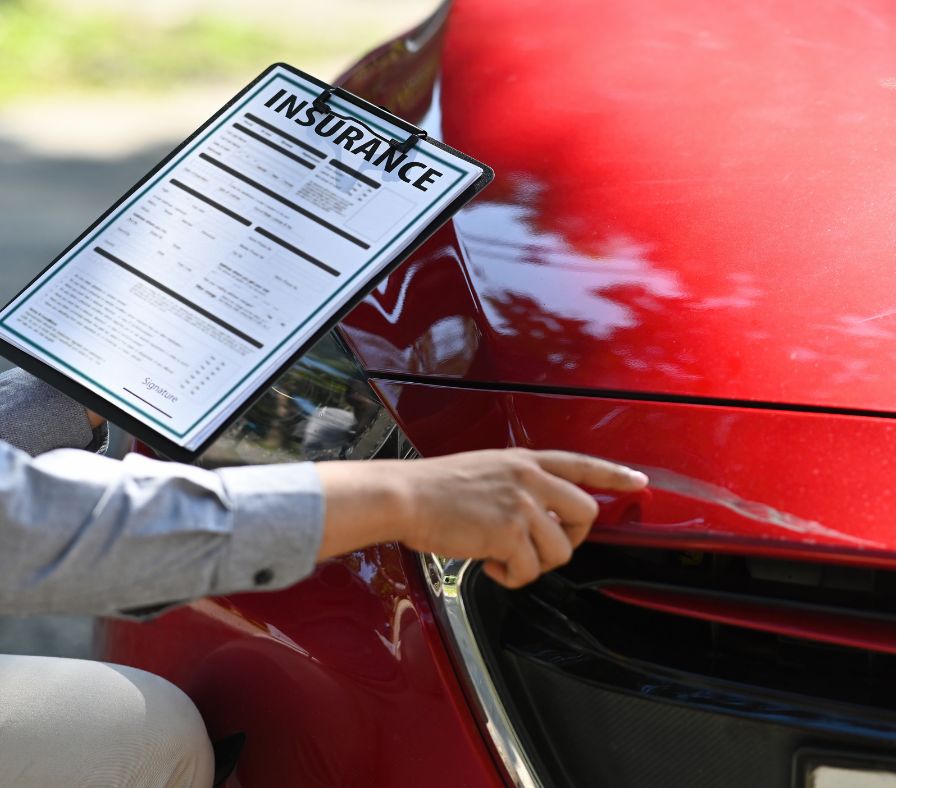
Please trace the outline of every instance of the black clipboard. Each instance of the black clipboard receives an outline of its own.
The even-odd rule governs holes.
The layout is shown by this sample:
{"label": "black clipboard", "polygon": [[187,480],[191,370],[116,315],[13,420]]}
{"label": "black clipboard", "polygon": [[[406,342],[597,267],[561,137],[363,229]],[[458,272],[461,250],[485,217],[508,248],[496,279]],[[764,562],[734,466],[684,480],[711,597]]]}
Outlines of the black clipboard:
{"label": "black clipboard", "polygon": [[[482,174],[453,199],[413,241],[372,277],[321,326],[308,336],[294,353],[251,391],[229,416],[192,450],[180,445],[74,379],[0,337],[0,354],[143,441],[169,459],[192,463],[238,418],[253,405],[278,378],[301,358],[313,345],[330,331],[382,281],[421,246],[433,234],[492,181],[495,172],[487,165],[428,136],[425,131],[379,107],[337,86],[331,85],[287,64],[275,63],[267,68],[233,97],[149,171],[44,268],[2,308],[5,309],[33,286],[51,268],[95,231],[124,203],[153,178],[191,143],[278,69],[284,70],[319,90],[312,104],[319,109],[329,108],[329,102],[334,96],[357,106],[406,132],[408,136],[402,141],[390,140],[375,130],[369,130],[401,151],[407,151],[419,141],[436,147],[481,169]],[[361,118],[354,121],[368,127]]]}

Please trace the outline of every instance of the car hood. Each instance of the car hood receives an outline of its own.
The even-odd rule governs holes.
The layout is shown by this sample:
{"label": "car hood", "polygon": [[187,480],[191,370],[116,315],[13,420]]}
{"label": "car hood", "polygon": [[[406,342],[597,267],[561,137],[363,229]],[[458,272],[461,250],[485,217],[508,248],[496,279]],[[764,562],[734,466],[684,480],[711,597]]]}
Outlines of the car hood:
{"label": "car hood", "polygon": [[[501,383],[886,412],[894,411],[894,12],[891,3],[680,2],[669,0],[495,3],[457,0],[444,34],[426,37],[408,65],[373,98],[396,109],[395,98],[428,92],[422,123],[445,141],[494,167],[497,179],[347,320],[349,339],[372,371]],[[347,81],[353,89],[376,84],[375,78],[354,71]]]}

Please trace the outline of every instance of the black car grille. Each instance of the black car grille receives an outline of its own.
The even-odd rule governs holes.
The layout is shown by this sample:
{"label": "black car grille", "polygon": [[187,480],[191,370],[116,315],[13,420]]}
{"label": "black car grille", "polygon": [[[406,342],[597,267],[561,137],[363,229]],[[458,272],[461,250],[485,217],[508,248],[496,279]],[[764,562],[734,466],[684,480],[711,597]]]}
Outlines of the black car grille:
{"label": "black car grille", "polygon": [[[684,788],[723,786],[786,788],[803,785],[795,763],[800,753],[821,750],[851,761],[888,762],[893,758],[895,661],[893,650],[894,575],[892,571],[726,555],[585,545],[568,566],[517,592],[505,591],[476,570],[466,578],[464,591],[474,633],[507,712],[544,783],[557,786],[680,786]],[[811,622],[796,638],[786,623],[791,620]],[[727,609],[739,611],[731,624],[724,620]],[[656,608],[663,599],[671,601],[669,613]]]}

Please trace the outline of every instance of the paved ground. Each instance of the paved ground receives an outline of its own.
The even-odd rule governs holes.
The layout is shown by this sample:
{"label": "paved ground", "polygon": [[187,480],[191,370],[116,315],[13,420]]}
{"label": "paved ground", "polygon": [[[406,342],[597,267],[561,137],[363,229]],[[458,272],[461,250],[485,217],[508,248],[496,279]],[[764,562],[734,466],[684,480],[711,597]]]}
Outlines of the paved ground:
{"label": "paved ground", "polygon": [[[223,103],[239,85],[176,91],[163,96],[51,97],[0,108],[0,304],[5,303],[60,251],[179,142],[211,114],[210,109]],[[90,656],[93,620],[82,617],[51,616],[22,619],[0,617],[0,653],[41,654],[82,657]],[[305,0],[276,0],[273,5],[292,6],[292,19],[316,20],[327,14],[332,24],[356,25],[356,14],[378,14],[388,23],[388,36],[407,29],[433,11],[438,0],[351,0],[343,5]],[[352,51],[347,60],[301,64],[323,78],[332,78],[361,53]],[[264,8],[267,14],[271,2],[261,5],[243,0],[211,0],[219,7]],[[172,0],[166,7],[186,7],[186,0]],[[379,39],[362,43],[363,50],[379,43]],[[0,371],[11,366],[0,356]]]}

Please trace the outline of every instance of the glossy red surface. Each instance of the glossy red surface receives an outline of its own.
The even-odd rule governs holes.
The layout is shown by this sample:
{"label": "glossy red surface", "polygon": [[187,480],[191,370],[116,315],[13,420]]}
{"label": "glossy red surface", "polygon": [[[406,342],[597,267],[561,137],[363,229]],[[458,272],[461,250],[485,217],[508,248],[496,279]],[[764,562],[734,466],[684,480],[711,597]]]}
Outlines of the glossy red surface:
{"label": "glossy red surface", "polygon": [[[497,181],[370,296],[344,323],[350,343],[371,370],[465,382],[526,384],[893,411],[893,182],[893,6],[887,3],[699,2],[660,0],[559,2],[456,0],[442,53],[436,27],[381,48],[343,78],[347,87],[407,117],[497,169]],[[195,698],[214,737],[246,731],[247,745],[230,786],[493,786],[502,784],[444,650],[411,556],[387,544],[331,562],[290,591],[201,601],[143,625],[112,621],[101,629],[100,655],[167,675]],[[385,381],[377,384],[417,448],[428,455],[493,446],[555,447],[591,452],[640,466],[653,477],[651,493],[604,499],[594,541],[678,546],[885,566],[894,563],[894,422],[880,418],[442,387]]]}
{"label": "glossy red surface", "polygon": [[[646,392],[891,411],[894,407],[894,4],[869,0],[850,3],[749,0],[717,3],[662,0],[560,2],[456,0],[446,36],[438,94],[421,122],[451,144],[494,166],[498,179],[435,239],[347,321],[357,353],[375,370],[502,382]],[[383,102],[392,91],[365,84],[364,92]]]}
{"label": "glossy red surface", "polygon": [[810,557],[880,566],[893,565],[895,546],[894,423],[893,419],[525,393],[495,392],[375,380],[378,391],[399,420],[417,449],[428,456],[479,448],[509,446],[568,449],[603,456],[643,470],[651,477],[651,489],[639,495],[615,497],[600,492],[601,512],[592,536],[596,541],[720,546],[747,552]]}
{"label": "glossy red surface", "polygon": [[413,557],[394,545],[384,545],[321,564],[312,578],[285,591],[200,601],[143,625],[114,621],[100,628],[98,650],[104,657],[162,674],[189,693],[199,707],[214,740],[242,731],[248,738],[229,787],[294,788],[457,786],[472,788],[504,785],[476,727],[436,630]]}
{"label": "glossy red surface", "polygon": [[663,612],[788,636],[893,654],[896,650],[895,628],[894,622],[872,617],[844,615],[823,610],[809,610],[742,599],[731,600],[699,595],[697,590],[690,593],[667,589],[660,589],[638,586],[616,585],[599,588],[601,593],[620,602]]}

